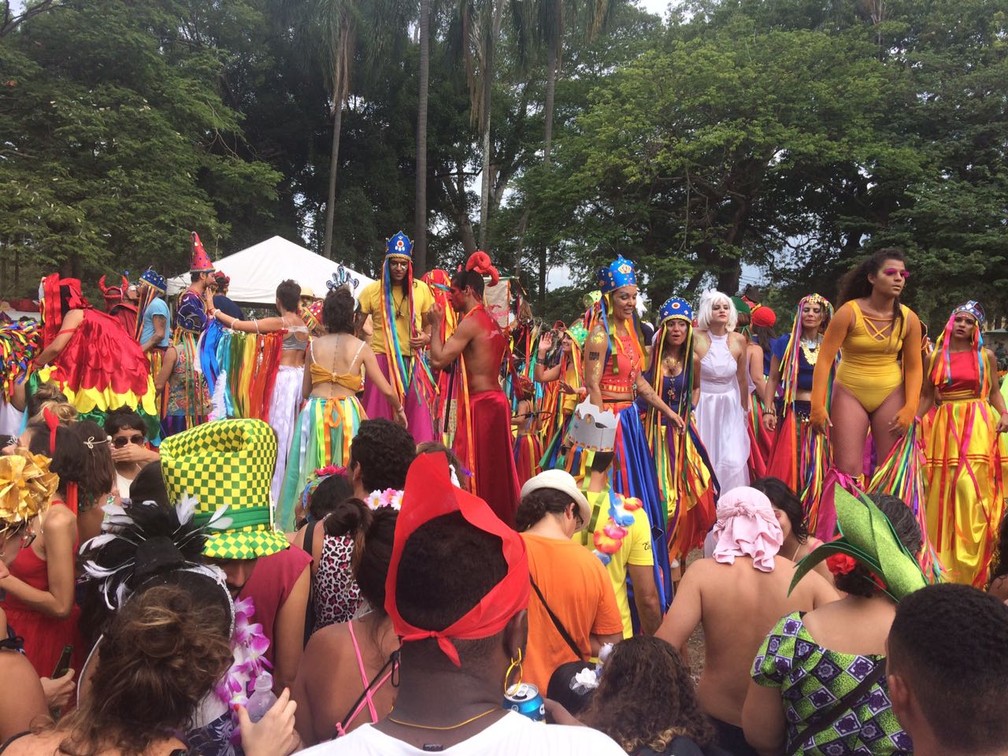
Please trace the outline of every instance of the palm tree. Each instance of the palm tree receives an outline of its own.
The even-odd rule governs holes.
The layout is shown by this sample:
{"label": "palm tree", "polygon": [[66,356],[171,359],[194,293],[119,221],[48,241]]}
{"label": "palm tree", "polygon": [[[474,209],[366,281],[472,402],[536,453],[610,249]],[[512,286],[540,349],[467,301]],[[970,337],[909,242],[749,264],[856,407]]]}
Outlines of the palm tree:
{"label": "palm tree", "polygon": [[486,249],[487,242],[491,179],[490,163],[492,150],[491,128],[492,87],[494,82],[496,46],[502,22],[504,4],[503,0],[463,0],[460,10],[462,43],[464,52],[464,60],[469,86],[471,122],[479,128],[482,150],[482,182],[480,200],[480,218],[479,247]]}
{"label": "palm tree", "polygon": [[426,270],[427,242],[426,238],[427,226],[427,118],[429,87],[430,47],[430,0],[420,0],[419,5],[418,33],[419,39],[419,83],[417,125],[415,210],[413,258],[415,275],[422,275]]}
{"label": "palm tree", "polygon": [[318,20],[323,55],[326,62],[326,76],[330,94],[330,105],[333,128],[327,200],[325,233],[323,243],[323,256],[332,258],[332,247],[339,152],[343,108],[349,95],[351,71],[356,43],[356,19],[358,11],[355,0],[312,0],[316,12],[311,14]]}
{"label": "palm tree", "polygon": [[[556,83],[561,69],[564,37],[567,24],[572,23],[581,28],[586,41],[592,41],[605,26],[618,0],[533,0],[511,0],[519,53],[526,54],[528,50],[545,50],[547,70],[544,110],[544,165],[548,167],[551,163]],[[539,265],[539,303],[541,307],[544,302],[549,249],[544,247],[536,251]],[[531,209],[527,204],[519,225],[519,249],[522,236],[526,230]]]}

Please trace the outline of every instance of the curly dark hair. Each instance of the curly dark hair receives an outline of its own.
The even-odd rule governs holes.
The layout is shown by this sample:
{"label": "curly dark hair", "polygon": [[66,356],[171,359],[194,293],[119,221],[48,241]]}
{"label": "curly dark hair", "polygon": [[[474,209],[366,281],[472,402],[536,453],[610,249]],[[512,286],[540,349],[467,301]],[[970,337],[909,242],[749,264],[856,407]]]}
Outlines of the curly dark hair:
{"label": "curly dark hair", "polygon": [[416,456],[415,441],[407,430],[387,419],[375,418],[361,422],[357,434],[351,442],[349,466],[360,464],[362,485],[368,491],[392,489],[401,490],[404,486],[407,472]]}
{"label": "curly dark hair", "polygon": [[232,663],[229,634],[230,618],[223,606],[198,602],[184,587],[163,584],[144,591],[126,602],[110,624],[102,648],[110,651],[99,655],[93,678],[96,694],[88,697],[81,707],[60,722],[60,730],[68,733],[60,745],[60,752],[82,756],[92,756],[110,749],[128,753],[144,753],[155,741],[173,736],[186,728],[197,705]]}
{"label": "curly dark hair", "polygon": [[888,639],[888,672],[903,679],[914,695],[938,742],[956,753],[997,753],[1008,747],[1008,719],[1004,715],[1003,695],[1008,672],[1008,608],[995,597],[965,585],[948,583],[928,586],[908,595],[898,604]]}
{"label": "curly dark hair", "polygon": [[[903,250],[894,246],[880,249],[860,263],[858,267],[850,271],[840,279],[837,304],[838,308],[846,302],[856,299],[869,297],[873,287],[868,279],[868,275],[877,275],[887,261],[894,260],[905,263],[906,258]],[[896,297],[893,302],[893,333],[898,333],[902,324],[902,312],[900,308],[900,298]]]}
{"label": "curly dark hair", "polygon": [[676,737],[687,736],[702,748],[714,742],[715,730],[700,708],[691,677],[677,650],[666,642],[652,636],[635,636],[616,643],[606,662],[598,685],[587,707],[580,717],[583,723],[605,733],[630,754],[645,747],[662,753]]}
{"label": "curly dark hair", "polygon": [[332,334],[341,333],[354,333],[354,315],[355,303],[350,288],[344,285],[329,291],[324,301],[322,315],[322,322],[328,333]]}
{"label": "curly dark hair", "polygon": [[131,430],[135,430],[142,433],[146,436],[148,432],[147,426],[142,416],[134,410],[127,406],[124,406],[110,411],[106,418],[104,426],[105,430],[110,436],[114,436],[118,431],[126,429]]}
{"label": "curly dark hair", "polygon": [[[529,529],[549,514],[562,515],[574,502],[570,495],[557,489],[539,488],[522,497],[515,516],[516,520],[516,529],[521,532]],[[578,512],[576,504],[574,511]]]}
{"label": "curly dark hair", "polygon": [[[923,544],[923,540],[920,528],[910,507],[899,498],[888,494],[873,493],[868,496],[887,518],[893,527],[898,539],[911,554],[915,556],[919,553]],[[846,593],[863,597],[875,596],[880,590],[873,578],[871,573],[865,566],[858,562],[852,571],[846,574],[834,575],[834,582],[837,589]]]}
{"label": "curly dark hair", "polygon": [[[508,574],[500,537],[482,530],[468,522],[460,512],[453,512],[432,519],[417,528],[406,541],[399,562],[395,585],[396,606],[403,619],[417,628],[429,630],[443,630],[465,615]],[[485,659],[495,636],[480,639],[459,640],[454,643],[464,664],[468,660]],[[436,649],[436,641],[427,638],[414,644],[432,644]]]}
{"label": "curly dark hair", "polygon": [[775,477],[770,476],[759,479],[751,484],[753,488],[765,494],[775,509],[779,509],[787,516],[792,531],[799,543],[805,543],[809,536],[806,517],[802,503],[796,494],[781,480]]}
{"label": "curly dark hair", "polygon": [[281,282],[276,289],[276,297],[279,302],[285,311],[297,313],[300,304],[301,286],[295,281],[288,279]]}

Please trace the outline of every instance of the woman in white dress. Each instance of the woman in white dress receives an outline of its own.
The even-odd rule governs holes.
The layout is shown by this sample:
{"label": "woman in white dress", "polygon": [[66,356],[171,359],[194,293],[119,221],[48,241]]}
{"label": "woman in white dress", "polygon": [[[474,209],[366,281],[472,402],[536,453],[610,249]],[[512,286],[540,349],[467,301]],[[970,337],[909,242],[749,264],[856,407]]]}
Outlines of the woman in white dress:
{"label": "woman in white dress", "polygon": [[749,442],[746,425],[749,409],[749,401],[746,339],[734,331],[737,320],[737,312],[730,298],[722,292],[708,290],[701,297],[698,309],[695,350],[700,360],[700,394],[695,414],[699,435],[709,455],[721,492],[749,484],[748,464]]}

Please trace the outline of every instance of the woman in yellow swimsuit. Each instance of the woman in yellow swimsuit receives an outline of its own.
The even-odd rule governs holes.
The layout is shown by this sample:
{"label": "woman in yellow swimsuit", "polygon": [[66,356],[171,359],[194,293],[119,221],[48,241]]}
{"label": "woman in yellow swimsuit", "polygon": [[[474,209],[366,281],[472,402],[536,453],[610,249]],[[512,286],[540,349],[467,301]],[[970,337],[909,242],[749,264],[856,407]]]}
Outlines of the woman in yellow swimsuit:
{"label": "woman in yellow swimsuit", "polygon": [[[863,471],[864,446],[870,428],[879,461],[884,460],[900,436],[907,431],[915,416],[922,385],[921,326],[916,314],[899,301],[909,274],[902,250],[887,248],[878,251],[842,280],[839,306],[826,331],[814,371],[810,418],[814,429],[822,433],[830,425],[834,467],[858,480]],[[832,389],[830,410],[827,415],[826,398],[831,368],[838,351],[842,354]]]}
{"label": "woman in yellow swimsuit", "polygon": [[367,378],[388,401],[396,422],[405,427],[407,423],[403,407],[396,393],[379,368],[374,353],[367,344],[354,336],[353,315],[355,304],[349,288],[339,287],[329,292],[324,302],[322,317],[327,334],[313,340],[308,349],[303,384],[303,397],[307,400],[295,423],[281,494],[276,513],[276,524],[285,531],[294,530],[294,510],[302,491],[315,470],[330,465],[343,466],[348,461],[350,444],[366,414],[356,396],[363,388],[362,367]]}

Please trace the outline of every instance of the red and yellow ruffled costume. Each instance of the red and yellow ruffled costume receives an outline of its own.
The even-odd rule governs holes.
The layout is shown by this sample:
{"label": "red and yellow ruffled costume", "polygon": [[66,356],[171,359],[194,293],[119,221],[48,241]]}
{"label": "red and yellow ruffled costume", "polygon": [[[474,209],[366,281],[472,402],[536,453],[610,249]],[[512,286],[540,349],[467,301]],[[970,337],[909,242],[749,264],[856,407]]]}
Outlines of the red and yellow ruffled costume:
{"label": "red and yellow ruffled costume", "polygon": [[990,378],[983,362],[983,351],[950,352],[947,364],[940,349],[936,349],[931,375],[941,399],[925,443],[926,516],[928,533],[949,581],[968,584],[981,588],[986,584],[988,568],[1004,510],[1003,460],[1008,457],[1003,438],[996,431],[999,416],[989,402]]}
{"label": "red and yellow ruffled costume", "polygon": [[153,430],[157,428],[155,394],[147,359],[137,343],[116,318],[93,309],[81,293],[80,281],[76,279],[62,279],[55,273],[43,280],[43,297],[40,304],[43,320],[43,349],[51,344],[56,337],[64,332],[60,328],[67,313],[73,310],[82,310],[83,318],[79,326],[73,329],[69,341],[50,362],[35,373],[38,381],[55,383],[81,415],[102,424],[108,411],[124,406],[134,409],[151,421]]}

